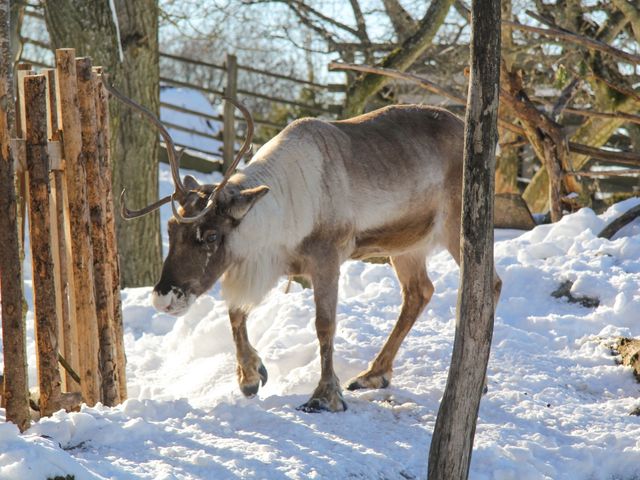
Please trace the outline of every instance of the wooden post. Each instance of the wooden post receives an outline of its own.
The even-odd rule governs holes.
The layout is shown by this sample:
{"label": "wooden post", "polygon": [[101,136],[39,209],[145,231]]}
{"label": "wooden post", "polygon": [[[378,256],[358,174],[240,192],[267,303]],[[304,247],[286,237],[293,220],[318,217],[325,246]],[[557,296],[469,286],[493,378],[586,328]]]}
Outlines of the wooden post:
{"label": "wooden post", "polygon": [[[75,316],[75,298],[73,294],[72,278],[70,274],[72,270],[71,245],[70,231],[68,223],[68,208],[64,167],[63,159],[58,165],[51,165],[51,192],[52,214],[52,242],[54,258],[54,269],[56,277],[59,314],[58,347],[60,352],[69,365],[75,372],[79,372],[78,359],[78,343]],[[47,69],[43,71],[47,79],[47,118],[48,136],[51,142],[58,142],[61,147],[61,139],[57,98],[55,69]],[[80,386],[66,369],[63,375],[63,389],[67,392],[80,392]]]}
{"label": "wooden post", "polygon": [[86,162],[87,184],[87,195],[90,209],[96,306],[99,337],[99,362],[101,378],[101,399],[106,406],[115,406],[118,402],[118,388],[115,367],[115,350],[113,334],[113,316],[112,275],[107,257],[106,232],[106,204],[104,196],[104,180],[101,174],[98,153],[98,122],[96,106],[96,76],[92,69],[91,58],[86,57],[76,59],[76,66],[78,81],[78,92],[82,129],[82,153]]}
{"label": "wooden post", "polygon": [[[26,330],[23,318],[23,284],[21,263],[17,197],[16,199],[14,160],[9,146],[11,133],[14,121],[14,105],[12,101],[0,102],[0,192],[0,246],[0,279],[2,327],[2,339],[4,363],[4,377],[2,397],[7,420],[16,424],[22,432],[30,426],[30,415],[28,399],[28,389],[26,343]],[[0,0],[0,51],[0,99],[13,98],[12,69],[9,41],[9,0]]]}
{"label": "wooden post", "polygon": [[33,275],[33,290],[35,313],[35,327],[38,380],[40,395],[40,413],[47,416],[60,409],[61,393],[61,381],[57,357],[58,320],[57,316],[55,286],[51,245],[49,190],[49,159],[47,148],[46,78],[43,74],[24,77],[24,94],[26,109],[25,117],[27,162],[29,182],[29,226]]}
{"label": "wooden post", "polygon": [[494,310],[499,294],[499,279],[494,277],[493,246],[493,215],[495,158],[500,70],[500,0],[472,0],[471,31],[471,70],[466,118],[462,210],[460,285],[458,296],[456,330],[451,364],[435,427],[429,455],[428,476],[429,480],[465,480],[468,476],[478,411],[484,385],[493,329]]}
{"label": "wooden post", "polygon": [[[31,70],[31,64],[22,63],[17,66],[17,73],[16,77],[17,85],[16,105],[17,109],[16,122],[16,138],[25,140],[25,125],[24,86],[24,78],[29,75],[33,75],[35,72]],[[21,257],[24,257],[23,249],[25,237],[26,206],[28,202],[28,181],[26,175],[26,166],[19,162],[19,166],[16,170],[16,177],[19,208],[19,226],[21,245]]]}
{"label": "wooden post", "polygon": [[[112,183],[111,162],[109,141],[110,137],[108,94],[99,77],[96,80],[97,99],[99,152],[100,171],[103,182],[103,194],[106,201],[105,215],[106,219],[106,245],[107,249],[106,260],[110,265],[112,280],[113,322],[116,359],[116,374],[119,392],[119,402],[125,401],[127,397],[126,374],[126,359],[124,347],[124,334],[120,286],[119,254],[118,254]],[[102,74],[101,67],[97,67],[98,75]]]}
{"label": "wooden post", "polygon": [[100,385],[98,356],[99,338],[95,302],[93,264],[93,254],[91,244],[91,227],[86,189],[86,170],[85,159],[82,153],[82,138],[76,72],[75,49],[57,49],[56,54],[56,69],[58,80],[58,97],[60,105],[60,118],[64,141],[64,154],[67,173],[66,177],[69,206],[73,259],[73,269],[79,354],[78,359],[82,397],[87,404],[93,405],[100,400]]}
{"label": "wooden post", "polygon": [[[229,102],[225,101],[223,113],[223,172],[226,172],[234,158],[236,133],[235,130],[235,120],[234,111],[235,107]],[[227,54],[225,63],[227,74],[227,83],[224,91],[226,96],[235,100],[237,96],[237,59],[235,55]]]}

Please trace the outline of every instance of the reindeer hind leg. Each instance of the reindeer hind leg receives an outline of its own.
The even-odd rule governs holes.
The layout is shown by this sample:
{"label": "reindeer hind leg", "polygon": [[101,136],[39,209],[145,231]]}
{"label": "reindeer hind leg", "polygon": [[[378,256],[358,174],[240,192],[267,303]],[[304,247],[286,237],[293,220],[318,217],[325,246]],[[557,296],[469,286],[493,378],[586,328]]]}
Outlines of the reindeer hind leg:
{"label": "reindeer hind leg", "polygon": [[419,251],[392,257],[391,261],[402,288],[403,302],[398,320],[382,349],[367,369],[350,382],[347,387],[350,391],[365,388],[385,388],[389,386],[391,379],[393,362],[402,342],[412,327],[416,319],[422,312],[432,297],[434,289],[432,284],[428,277],[426,269],[426,252]]}

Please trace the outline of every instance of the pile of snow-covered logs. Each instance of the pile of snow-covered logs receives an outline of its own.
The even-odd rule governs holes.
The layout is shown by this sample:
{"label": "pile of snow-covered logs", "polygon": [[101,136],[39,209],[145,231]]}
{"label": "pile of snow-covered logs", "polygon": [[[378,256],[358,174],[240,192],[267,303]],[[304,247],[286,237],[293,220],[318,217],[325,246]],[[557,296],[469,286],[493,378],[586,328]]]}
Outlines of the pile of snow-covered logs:
{"label": "pile of snow-covered logs", "polygon": [[[56,50],[56,68],[34,73],[29,65],[20,65],[16,73],[17,80],[15,134],[11,140],[17,196],[18,229],[24,246],[25,220],[28,216],[30,249],[32,262],[33,295],[40,415],[48,415],[62,408],[73,409],[83,401],[92,406],[98,402],[111,406],[126,400],[125,357],[123,343],[122,317],[109,151],[109,121],[107,92],[102,84],[100,67],[93,67],[90,58],[75,58],[75,49]],[[24,318],[19,322],[3,322],[4,382],[3,402],[7,407],[7,420],[15,422],[23,429],[28,421],[22,417],[28,401]]]}

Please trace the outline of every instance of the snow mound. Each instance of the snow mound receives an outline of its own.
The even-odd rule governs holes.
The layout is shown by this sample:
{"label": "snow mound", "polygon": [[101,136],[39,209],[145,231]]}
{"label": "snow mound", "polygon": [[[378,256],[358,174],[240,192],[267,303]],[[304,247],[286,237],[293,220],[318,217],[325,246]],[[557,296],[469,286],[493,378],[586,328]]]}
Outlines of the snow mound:
{"label": "snow mound", "polygon": [[[148,298],[151,287],[123,290],[129,400],[114,408],[84,406],[79,413],[59,413],[41,421],[22,436],[13,425],[0,424],[0,479],[37,479],[70,474],[80,479],[367,478],[403,479],[426,478],[427,454],[450,359],[454,332],[459,269],[446,251],[431,258],[428,269],[436,290],[433,299],[406,339],[395,362],[393,383],[387,390],[344,392],[349,408],[345,413],[304,414],[294,409],[309,397],[319,377],[319,351],[314,328],[313,292],[297,287],[286,295],[284,279],[251,314],[248,324],[251,340],[269,371],[269,381],[254,400],[243,398],[235,379],[235,354],[225,307],[217,287],[199,299],[187,314],[177,319],[153,311]],[[640,476],[640,418],[628,415],[638,404],[639,386],[629,369],[617,366],[606,344],[616,335],[640,336],[640,221],[627,226],[611,242],[596,235],[612,219],[640,202],[638,198],[619,203],[600,216],[586,208],[553,225],[540,226],[529,232],[496,231],[495,262],[504,283],[498,308],[488,376],[489,393],[482,398],[470,478],[481,480],[534,479],[631,479]],[[398,283],[390,266],[347,261],[342,268],[335,353],[336,372],[344,383],[367,367],[394,325],[401,301]],[[597,298],[600,304],[592,309],[550,295],[565,281],[572,282],[571,295]],[[168,170],[162,169],[161,190],[171,190]]]}

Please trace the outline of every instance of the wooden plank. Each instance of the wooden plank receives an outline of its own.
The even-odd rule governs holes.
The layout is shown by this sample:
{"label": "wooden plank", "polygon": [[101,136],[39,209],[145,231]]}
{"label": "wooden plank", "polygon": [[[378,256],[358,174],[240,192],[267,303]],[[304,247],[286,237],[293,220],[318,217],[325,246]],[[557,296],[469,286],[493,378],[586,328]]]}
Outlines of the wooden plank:
{"label": "wooden plank", "polygon": [[273,96],[243,89],[238,89],[237,92],[238,94],[248,96],[265,100],[273,102],[297,107],[311,111],[317,113],[334,113],[335,107],[331,106],[326,108],[302,103]]}
{"label": "wooden plank", "polygon": [[165,84],[177,87],[181,87],[191,89],[205,93],[220,96],[224,94],[224,92],[201,86],[182,81],[161,76],[160,81]]}
{"label": "wooden plank", "polygon": [[47,79],[43,74],[24,78],[24,99],[26,106],[25,126],[27,139],[27,161],[30,197],[29,208],[29,226],[33,274],[33,290],[34,302],[37,369],[40,394],[40,415],[48,416],[61,408],[61,379],[58,367],[57,352],[58,325],[51,239],[49,193],[49,171],[47,147],[46,108],[46,87]]}
{"label": "wooden plank", "polygon": [[[13,102],[0,102],[0,192],[0,246],[0,275],[2,331],[2,346],[4,362],[4,370],[2,390],[2,405],[6,410],[6,420],[15,423],[21,431],[28,429],[31,423],[29,407],[26,344],[26,328],[23,318],[23,285],[20,246],[18,207],[16,195],[14,161],[10,146],[11,130],[15,121]],[[8,37],[3,35],[0,39],[0,98],[12,98],[13,92],[11,60]],[[9,0],[1,0],[0,5],[0,28],[8,32],[9,14]]]}
{"label": "wooden plank", "polygon": [[[31,65],[27,63],[22,63],[18,65],[16,76],[17,85],[16,108],[17,112],[16,117],[16,138],[25,139],[25,134],[24,130],[25,120],[24,87],[24,78],[35,73],[31,69]],[[28,181],[26,171],[26,152],[21,165],[25,168],[16,171],[17,182],[18,188],[17,188],[19,207],[19,229],[22,246],[25,242],[25,231],[26,209],[28,202]],[[21,247],[21,255],[23,258],[23,247]]]}
{"label": "wooden plank", "polygon": [[[78,350],[77,331],[75,327],[75,320],[71,319],[72,306],[70,294],[71,290],[69,273],[71,269],[68,247],[70,240],[67,236],[68,227],[66,223],[68,207],[66,200],[66,182],[64,178],[61,137],[58,116],[58,104],[56,94],[55,69],[48,69],[43,72],[47,78],[47,129],[49,140],[48,147],[51,175],[51,196],[52,240],[56,286],[57,305],[59,318],[58,331],[58,349],[68,364],[74,371],[78,372]],[[63,391],[68,392],[80,392],[80,386],[69,372],[61,366],[61,371],[63,382]]]}
{"label": "wooden plank", "polygon": [[[235,119],[234,115],[235,107],[231,102],[225,101],[223,112],[223,172],[226,172],[234,159],[234,150],[236,137],[235,124]],[[225,64],[227,71],[227,76],[225,90],[225,95],[235,101],[237,97],[237,59],[235,55],[228,54],[226,60]]]}
{"label": "wooden plank", "polygon": [[101,174],[104,181],[104,195],[106,202],[105,212],[106,216],[106,238],[107,260],[110,264],[112,279],[113,320],[116,367],[116,375],[118,386],[119,401],[121,402],[127,399],[126,371],[126,358],[124,346],[124,332],[122,310],[119,259],[115,223],[115,211],[112,187],[111,161],[109,141],[110,139],[108,93],[98,78],[97,83],[97,105],[99,132],[99,157]]}
{"label": "wooden plank", "polygon": [[95,306],[93,263],[93,253],[91,243],[91,228],[86,189],[86,167],[82,151],[82,138],[76,74],[75,49],[57,49],[56,54],[56,67],[59,107],[61,114],[59,118],[64,137],[64,149],[67,189],[69,200],[69,213],[71,232],[76,315],[78,338],[78,360],[83,400],[92,407],[100,400],[100,387],[98,353],[99,346],[97,318]]}
{"label": "wooden plank", "polygon": [[[196,155],[192,155],[189,153],[190,147],[187,147],[187,151],[183,153],[180,159],[180,165],[181,169],[192,170],[202,173],[211,173],[215,171],[221,171],[222,167],[222,162],[219,160],[209,160]],[[166,164],[169,163],[165,145],[161,144],[159,151],[159,161]],[[209,155],[213,155],[208,152],[201,152]],[[196,152],[200,150],[195,149]]]}
{"label": "wooden plank", "polygon": [[[63,148],[61,144],[61,153],[60,170],[54,170],[57,221],[59,232],[59,243],[60,269],[62,280],[61,288],[67,292],[63,297],[67,299],[67,304],[63,303],[63,326],[61,335],[64,339],[63,350],[63,355],[67,363],[76,373],[80,371],[79,358],[80,354],[79,347],[77,322],[76,315],[77,311],[73,259],[69,201]],[[55,70],[53,70],[49,78],[50,92],[49,119],[48,126],[51,130],[51,137],[53,141],[61,141],[62,136],[61,129],[62,112],[59,97],[59,90]],[[68,392],[81,392],[80,384],[75,376],[65,370],[64,375]],[[68,313],[64,312],[65,305],[68,309]],[[52,86],[51,80],[56,80]]]}
{"label": "wooden plank", "polygon": [[18,65],[16,73],[17,95],[16,99],[17,105],[16,128],[16,133],[18,138],[25,138],[25,128],[24,130],[26,112],[24,106],[24,78],[29,75],[33,75],[36,73],[31,68],[31,64],[22,63]]}
{"label": "wooden plank", "polygon": [[62,143],[59,141],[53,141],[49,140],[47,146],[47,148],[50,161],[50,170],[63,170],[63,160]]}
{"label": "wooden plank", "polygon": [[14,160],[14,171],[17,173],[26,171],[26,147],[24,138],[12,138],[10,141],[11,148]]}
{"label": "wooden plank", "polygon": [[106,221],[103,179],[100,168],[98,154],[98,126],[96,106],[96,76],[92,69],[91,58],[76,58],[76,67],[78,83],[78,93],[82,130],[82,154],[86,163],[87,198],[89,204],[91,224],[91,242],[93,249],[93,260],[96,308],[99,338],[99,365],[101,381],[101,401],[109,407],[118,404],[118,391],[115,370],[115,351],[113,335],[113,316],[112,279],[107,253],[105,225]]}

